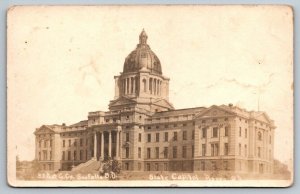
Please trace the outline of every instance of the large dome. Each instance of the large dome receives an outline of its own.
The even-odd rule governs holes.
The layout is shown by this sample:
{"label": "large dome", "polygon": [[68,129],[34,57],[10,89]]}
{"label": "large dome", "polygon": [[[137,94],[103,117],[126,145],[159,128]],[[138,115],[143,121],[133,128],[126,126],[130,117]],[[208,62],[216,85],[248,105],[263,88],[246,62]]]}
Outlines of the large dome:
{"label": "large dome", "polygon": [[137,48],[128,55],[125,60],[123,71],[123,73],[134,72],[136,72],[142,70],[147,70],[151,72],[152,73],[159,74],[161,75],[162,73],[160,61],[153,51],[152,51],[147,43],[147,38],[148,38],[146,33],[143,29],[139,37],[139,43],[137,46]]}

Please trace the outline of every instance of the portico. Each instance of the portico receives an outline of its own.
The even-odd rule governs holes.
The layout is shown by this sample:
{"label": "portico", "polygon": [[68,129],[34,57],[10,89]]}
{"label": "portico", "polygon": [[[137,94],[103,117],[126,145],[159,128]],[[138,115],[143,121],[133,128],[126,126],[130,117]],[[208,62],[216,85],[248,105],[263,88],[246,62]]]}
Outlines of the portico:
{"label": "portico", "polygon": [[110,157],[112,158],[119,159],[121,155],[120,153],[121,147],[121,129],[122,128],[118,127],[116,129],[112,129],[106,130],[98,129],[94,131],[93,157],[94,158],[98,160],[102,160],[106,157]]}

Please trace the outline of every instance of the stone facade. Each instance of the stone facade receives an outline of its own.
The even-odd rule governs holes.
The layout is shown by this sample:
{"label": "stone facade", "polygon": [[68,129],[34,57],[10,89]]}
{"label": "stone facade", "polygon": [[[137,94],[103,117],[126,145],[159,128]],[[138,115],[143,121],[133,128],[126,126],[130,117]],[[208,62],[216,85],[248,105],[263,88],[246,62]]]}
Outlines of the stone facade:
{"label": "stone facade", "polygon": [[175,109],[169,101],[169,79],[163,75],[160,61],[147,43],[147,35],[143,29],[137,47],[125,60],[123,71],[120,75],[115,76],[115,97],[109,104],[109,111],[104,112],[100,111],[88,113],[88,119],[72,125],[44,125],[35,130],[36,144],[36,158],[44,171],[51,171],[70,170],[75,166],[93,160],[101,161],[104,157],[109,156],[121,161],[123,171],[228,171],[240,173],[273,173],[274,123],[265,112],[247,111],[231,104],[227,105],[181,109]]}

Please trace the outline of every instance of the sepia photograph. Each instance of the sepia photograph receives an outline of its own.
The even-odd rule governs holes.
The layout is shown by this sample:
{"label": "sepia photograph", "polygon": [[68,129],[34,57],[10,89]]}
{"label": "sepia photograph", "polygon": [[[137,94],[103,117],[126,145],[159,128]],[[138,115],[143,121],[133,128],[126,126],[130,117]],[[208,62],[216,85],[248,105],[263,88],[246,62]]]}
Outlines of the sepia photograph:
{"label": "sepia photograph", "polygon": [[293,183],[294,172],[293,59],[293,8],[283,5],[158,5],[45,6],[12,6],[7,11],[7,178],[9,186],[18,187],[228,187],[290,187]]}

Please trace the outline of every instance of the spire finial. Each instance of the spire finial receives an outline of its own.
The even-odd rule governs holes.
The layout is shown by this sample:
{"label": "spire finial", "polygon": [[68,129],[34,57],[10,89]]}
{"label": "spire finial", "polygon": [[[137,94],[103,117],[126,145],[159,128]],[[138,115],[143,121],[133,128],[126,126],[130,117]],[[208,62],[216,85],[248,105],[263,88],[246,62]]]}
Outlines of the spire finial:
{"label": "spire finial", "polygon": [[141,34],[140,32],[139,41],[139,43],[142,44],[147,44],[147,39],[148,37],[143,27]]}

